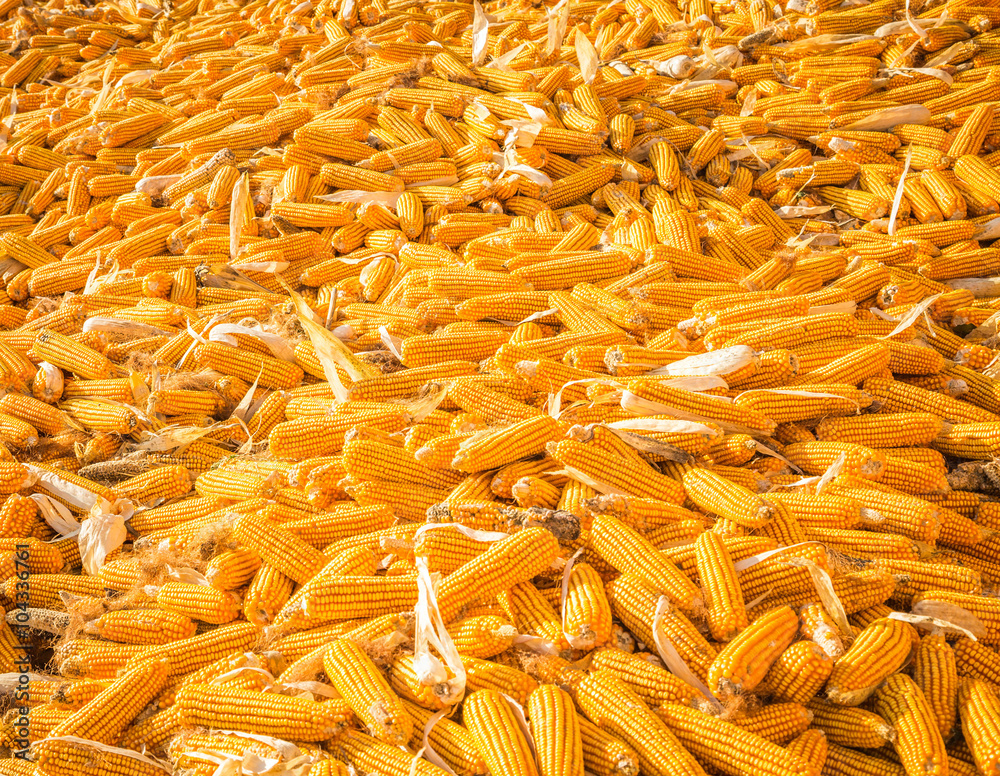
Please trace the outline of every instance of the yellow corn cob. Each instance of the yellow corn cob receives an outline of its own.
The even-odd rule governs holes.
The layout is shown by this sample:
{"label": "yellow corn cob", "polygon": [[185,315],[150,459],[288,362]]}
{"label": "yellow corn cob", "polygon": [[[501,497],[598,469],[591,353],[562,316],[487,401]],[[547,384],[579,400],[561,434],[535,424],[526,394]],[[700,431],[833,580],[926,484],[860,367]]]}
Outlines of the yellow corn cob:
{"label": "yellow corn cob", "polygon": [[168,582],[159,589],[156,596],[157,604],[162,607],[207,623],[216,624],[225,624],[235,619],[239,613],[238,600],[230,593],[208,586],[178,582]]}
{"label": "yellow corn cob", "polygon": [[[608,597],[616,617],[645,643],[655,643],[653,625],[659,602],[655,592],[630,575],[623,574],[607,586]],[[669,639],[685,662],[697,676],[704,678],[710,665],[717,655],[716,650],[697,630],[693,624],[680,611],[668,610],[659,620],[660,634]]]}
{"label": "yellow corn cob", "polygon": [[490,690],[479,690],[466,698],[464,705],[464,721],[475,741],[478,749],[491,772],[515,772],[529,776],[538,776],[532,753],[515,717],[515,711],[501,693]]}
{"label": "yellow corn cob", "polygon": [[153,776],[163,771],[160,766],[137,760],[133,751],[111,747],[101,750],[89,746],[84,742],[54,739],[39,742],[33,749],[33,753],[37,758],[38,767],[42,772],[56,776],[70,776],[70,774],[85,774],[93,776],[104,773],[134,776]]}
{"label": "yellow corn cob", "polygon": [[958,708],[961,715],[963,734],[977,767],[988,772],[988,768],[995,768],[998,760],[997,741],[997,718],[998,700],[995,690],[986,682],[980,679],[962,679],[959,689]]}
{"label": "yellow corn cob", "polygon": [[771,665],[791,643],[798,628],[798,619],[788,607],[781,607],[761,617],[741,632],[715,659],[708,672],[709,687],[717,691],[734,692],[749,691],[762,681]]}
{"label": "yellow corn cob", "polygon": [[878,748],[892,742],[896,737],[891,725],[875,713],[856,707],[839,706],[822,701],[813,701],[808,704],[808,708],[813,714],[813,724],[824,732],[831,743],[858,749]]}
{"label": "yellow corn cob", "polygon": [[656,548],[638,533],[610,515],[600,515],[594,521],[591,533],[591,540],[595,551],[600,554],[601,558],[621,572],[633,575],[658,594],[665,595],[677,606],[689,614],[703,605],[701,595],[691,582],[678,571],[676,567],[657,552]]}
{"label": "yellow corn cob", "polygon": [[631,460],[623,461],[612,454],[593,446],[572,440],[565,440],[550,446],[550,454],[560,462],[607,486],[613,487],[635,496],[668,500],[679,504],[682,499],[683,488],[674,480],[651,470],[648,465]]}
{"label": "yellow corn cob", "polygon": [[270,564],[287,576],[300,584],[304,584],[316,574],[325,563],[322,553],[309,545],[282,527],[253,515],[244,515],[235,521],[233,528],[234,536],[246,546],[259,554],[264,563]]}
{"label": "yellow corn cob", "polygon": [[321,704],[315,701],[267,693],[228,688],[224,686],[194,683],[184,687],[178,694],[176,702],[179,708],[180,720],[183,724],[248,732],[302,741],[317,741],[324,740],[340,730],[349,718],[350,711],[342,699],[331,699]]}
{"label": "yellow corn cob", "polygon": [[944,634],[932,634],[922,636],[914,661],[913,679],[924,695],[933,713],[937,727],[943,737],[948,738],[955,725],[956,718],[958,683],[955,653],[945,640]]}
{"label": "yellow corn cob", "polygon": [[917,684],[908,676],[897,674],[887,678],[885,682],[876,692],[874,700],[874,710],[894,727],[896,734],[894,747],[904,768],[920,767],[929,773],[948,773],[948,763],[943,738],[937,726],[933,710]]}
{"label": "yellow corn cob", "polygon": [[[153,697],[157,695],[167,679],[167,666],[165,661],[152,660],[127,672],[79,710],[53,728],[50,735],[54,737],[69,736],[91,740],[106,744],[117,741],[122,732]],[[109,704],[115,713],[108,715]]]}
{"label": "yellow corn cob", "polygon": [[637,695],[651,705],[688,702],[695,695],[695,690],[666,670],[640,657],[613,647],[604,647],[594,653],[592,668],[612,675],[623,682]]}
{"label": "yellow corn cob", "polygon": [[701,774],[702,770],[694,758],[658,716],[648,709],[636,695],[621,681],[609,675],[597,672],[582,680],[576,687],[576,701],[592,722],[623,741],[637,753],[642,772],[660,776],[668,774]]}
{"label": "yellow corn cob", "polygon": [[325,671],[342,697],[378,739],[388,743],[410,740],[413,721],[378,669],[358,646],[344,639],[334,640],[324,653],[323,662]]}
{"label": "yellow corn cob", "polygon": [[770,695],[776,702],[806,703],[818,693],[834,668],[832,659],[820,646],[812,641],[797,641],[783,652],[769,670],[759,688],[759,692]]}
{"label": "yellow corn cob", "polygon": [[93,632],[102,638],[129,644],[159,644],[193,636],[196,630],[194,621],[182,614],[165,610],[130,611],[123,610],[104,613],[93,624]]}
{"label": "yellow corn cob", "polygon": [[[784,774],[807,773],[807,764],[781,747],[734,724],[720,720],[704,713],[675,704],[667,704],[657,709],[657,714],[677,738],[704,763],[717,767],[721,763],[726,763],[725,767],[740,767],[762,773]],[[742,762],[740,766],[733,765],[735,761]]]}
{"label": "yellow corn cob", "polygon": [[836,661],[826,688],[826,695],[833,702],[846,705],[858,705],[873,693],[884,678],[891,675],[908,660],[916,634],[911,625],[890,619],[882,619],[874,622],[859,633],[848,652]]}
{"label": "yellow corn cob", "polygon": [[747,626],[746,613],[733,562],[720,536],[714,533],[706,531],[698,537],[695,543],[695,556],[698,572],[706,598],[709,626],[713,636],[717,641],[729,641]]}

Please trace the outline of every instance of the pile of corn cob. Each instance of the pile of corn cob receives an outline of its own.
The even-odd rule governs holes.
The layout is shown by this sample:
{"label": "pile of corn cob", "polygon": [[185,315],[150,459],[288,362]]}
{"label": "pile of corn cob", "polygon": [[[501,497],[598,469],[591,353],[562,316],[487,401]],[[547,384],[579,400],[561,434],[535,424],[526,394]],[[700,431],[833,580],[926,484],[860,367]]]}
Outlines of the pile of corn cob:
{"label": "pile of corn cob", "polygon": [[491,776],[934,776],[999,773],[1000,753],[1000,403],[1000,246],[1000,32],[997,0],[790,0],[570,2],[112,0],[86,4],[0,2],[0,275],[0,559],[6,623],[0,623],[1,776],[136,776],[233,774]]}

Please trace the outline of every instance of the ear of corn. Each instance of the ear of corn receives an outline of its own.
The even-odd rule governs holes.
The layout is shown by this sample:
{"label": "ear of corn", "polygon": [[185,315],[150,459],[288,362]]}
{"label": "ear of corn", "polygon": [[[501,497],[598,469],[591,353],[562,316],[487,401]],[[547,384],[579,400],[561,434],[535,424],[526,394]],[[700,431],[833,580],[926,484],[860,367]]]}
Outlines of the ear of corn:
{"label": "ear of corn", "polygon": [[331,643],[324,653],[323,666],[338,692],[346,700],[352,711],[363,721],[376,738],[387,743],[406,742],[411,738],[413,724],[412,719],[379,670],[355,643],[339,638]]}

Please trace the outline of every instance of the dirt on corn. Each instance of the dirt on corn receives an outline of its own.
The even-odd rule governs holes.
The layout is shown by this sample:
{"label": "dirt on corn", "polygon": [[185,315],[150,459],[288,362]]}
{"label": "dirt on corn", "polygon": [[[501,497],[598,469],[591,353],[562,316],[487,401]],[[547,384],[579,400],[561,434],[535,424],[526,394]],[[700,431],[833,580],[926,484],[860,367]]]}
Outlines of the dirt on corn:
{"label": "dirt on corn", "polygon": [[744,1],[513,2],[374,0],[5,3],[0,8],[0,567],[6,618],[0,625],[0,776],[282,773],[297,776],[645,776],[994,773],[1000,765],[1000,332],[1000,40],[996,0]]}

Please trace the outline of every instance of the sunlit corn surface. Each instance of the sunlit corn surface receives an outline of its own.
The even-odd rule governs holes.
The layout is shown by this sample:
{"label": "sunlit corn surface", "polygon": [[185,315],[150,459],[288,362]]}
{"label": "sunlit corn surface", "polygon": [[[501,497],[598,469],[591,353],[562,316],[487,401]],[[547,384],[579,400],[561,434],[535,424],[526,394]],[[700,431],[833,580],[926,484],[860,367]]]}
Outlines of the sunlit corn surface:
{"label": "sunlit corn surface", "polygon": [[1000,0],[493,2],[454,0],[109,0],[81,5],[0,0],[0,595],[0,776],[708,776],[975,776],[1000,766],[1000,244]]}

